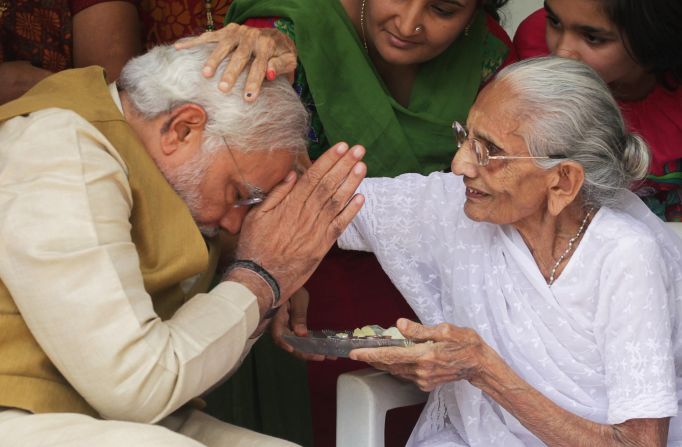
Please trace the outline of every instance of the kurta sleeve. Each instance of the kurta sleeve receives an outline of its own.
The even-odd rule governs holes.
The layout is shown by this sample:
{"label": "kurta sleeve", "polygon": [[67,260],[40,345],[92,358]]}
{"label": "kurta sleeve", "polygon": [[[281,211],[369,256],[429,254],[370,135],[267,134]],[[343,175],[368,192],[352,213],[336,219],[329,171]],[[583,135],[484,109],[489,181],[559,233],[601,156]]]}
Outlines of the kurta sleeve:
{"label": "kurta sleeve", "polygon": [[383,268],[424,324],[438,324],[444,320],[440,297],[443,289],[443,279],[449,275],[442,270],[448,268],[452,255],[450,249],[457,246],[461,231],[455,230],[464,220],[463,203],[465,198],[462,178],[450,173],[434,173],[428,176],[416,174],[405,174],[395,178],[372,178],[364,180],[359,190],[367,199],[363,208],[339,240],[339,247],[347,249],[362,250],[374,252]]}
{"label": "kurta sleeve", "polygon": [[257,298],[245,287],[236,283],[223,282],[209,293],[197,295],[180,308],[170,320],[163,321],[154,312],[149,294],[145,291],[137,253],[131,238],[129,221],[132,199],[123,162],[101,133],[73,112],[56,109],[49,109],[8,121],[0,127],[0,237],[0,274],[30,330],[46,354],[74,388],[105,418],[146,422],[157,421],[209,388],[239,364],[249,340],[259,321]]}
{"label": "kurta sleeve", "polygon": [[640,236],[620,239],[607,259],[601,274],[598,308],[595,318],[595,337],[603,358],[608,401],[607,422],[615,424],[634,418],[661,418],[675,415],[678,409],[672,339],[674,319],[673,293],[663,255],[654,239]]}

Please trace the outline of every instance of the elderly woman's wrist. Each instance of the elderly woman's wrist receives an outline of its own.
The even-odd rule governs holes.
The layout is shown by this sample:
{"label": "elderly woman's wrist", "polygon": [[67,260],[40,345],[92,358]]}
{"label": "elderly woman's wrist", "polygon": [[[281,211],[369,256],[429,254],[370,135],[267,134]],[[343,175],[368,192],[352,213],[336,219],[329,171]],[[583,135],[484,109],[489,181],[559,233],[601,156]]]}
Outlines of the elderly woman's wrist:
{"label": "elderly woman's wrist", "polygon": [[507,386],[506,383],[509,378],[509,369],[507,365],[495,350],[486,343],[482,343],[479,351],[478,360],[478,366],[475,373],[469,380],[471,384],[485,391],[490,392],[494,390],[500,391]]}

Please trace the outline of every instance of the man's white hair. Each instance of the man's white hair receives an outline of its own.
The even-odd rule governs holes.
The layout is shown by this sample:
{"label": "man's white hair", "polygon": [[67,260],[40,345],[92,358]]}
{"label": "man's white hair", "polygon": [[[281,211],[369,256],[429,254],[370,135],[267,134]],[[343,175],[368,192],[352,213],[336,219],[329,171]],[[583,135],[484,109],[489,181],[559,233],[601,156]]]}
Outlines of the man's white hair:
{"label": "man's white hair", "polygon": [[126,64],[117,83],[125,91],[136,110],[145,120],[153,119],[184,104],[191,103],[201,106],[207,114],[207,123],[205,129],[204,150],[209,152],[222,145],[222,136],[231,148],[243,151],[277,149],[304,151],[307,146],[308,114],[292,87],[282,77],[270,82],[264,82],[257,100],[252,103],[245,102],[243,98],[246,74],[242,73],[230,93],[226,94],[220,91],[217,85],[227,60],[221,63],[215,76],[207,79],[202,74],[202,68],[216,44],[205,44],[189,49],[177,50],[172,46],[157,46],[145,54],[133,59]]}

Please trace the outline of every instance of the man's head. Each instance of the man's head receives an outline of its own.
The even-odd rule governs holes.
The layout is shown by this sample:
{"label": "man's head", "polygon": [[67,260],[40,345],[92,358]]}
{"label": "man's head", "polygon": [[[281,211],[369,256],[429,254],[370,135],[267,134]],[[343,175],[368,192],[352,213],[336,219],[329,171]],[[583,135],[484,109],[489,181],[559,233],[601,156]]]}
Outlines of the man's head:
{"label": "man's head", "polygon": [[239,230],[248,205],[236,206],[250,196],[265,194],[290,172],[298,155],[305,151],[307,142],[308,115],[293,89],[282,79],[264,83],[258,102],[250,103],[243,102],[244,74],[228,95],[217,89],[218,79],[207,79],[200,72],[214,45],[203,45],[191,49],[177,50],[170,46],[160,46],[129,62],[124,68],[118,83],[127,120],[136,131],[143,143],[165,177],[186,203],[204,234],[214,234],[220,226],[233,233]]}

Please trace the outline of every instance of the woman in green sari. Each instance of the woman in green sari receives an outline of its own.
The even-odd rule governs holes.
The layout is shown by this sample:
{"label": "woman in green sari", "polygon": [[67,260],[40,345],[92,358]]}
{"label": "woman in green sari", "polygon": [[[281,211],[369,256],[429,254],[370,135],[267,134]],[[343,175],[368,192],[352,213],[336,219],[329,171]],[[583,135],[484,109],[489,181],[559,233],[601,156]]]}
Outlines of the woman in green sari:
{"label": "woman in green sari", "polygon": [[[204,35],[179,47],[188,46],[195,42],[219,41],[216,51],[207,64],[206,75],[213,75],[216,66],[230,52],[232,64],[222,75],[227,90],[247,62],[253,67],[247,85],[246,100],[256,100],[259,82],[291,70],[293,54],[283,39],[272,39],[272,28],[278,29],[295,43],[298,59],[293,84],[312,115],[309,156],[313,160],[338,140],[365,146],[368,176],[394,176],[408,172],[428,173],[448,169],[454,148],[451,123],[465,120],[480,88],[503,66],[516,60],[509,38],[497,22],[497,11],[507,0],[234,0],[225,21],[260,28],[259,35],[252,28],[231,26]],[[306,286],[310,296],[308,319],[310,327],[342,329],[358,327],[367,324],[394,325],[399,317],[414,315],[371,254],[333,249]],[[339,373],[365,366],[349,361],[308,365],[309,383],[316,445],[334,445],[335,381]],[[281,367],[271,363],[267,370],[281,372]]]}

